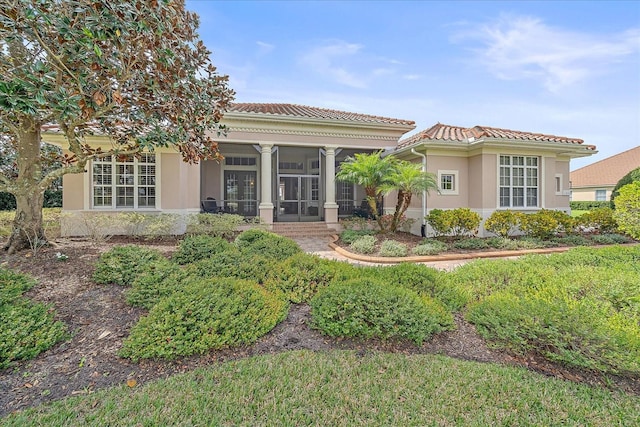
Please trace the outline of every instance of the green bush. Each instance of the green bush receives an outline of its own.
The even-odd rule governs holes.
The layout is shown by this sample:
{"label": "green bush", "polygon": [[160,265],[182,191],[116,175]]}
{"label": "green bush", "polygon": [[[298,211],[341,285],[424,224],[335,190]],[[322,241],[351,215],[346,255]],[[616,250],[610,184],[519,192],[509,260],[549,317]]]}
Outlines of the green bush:
{"label": "green bush", "polygon": [[521,231],[528,236],[541,239],[548,239],[561,232],[569,233],[574,231],[575,220],[565,213],[561,211],[542,209],[534,213],[524,215],[521,219]]}
{"label": "green bush", "polygon": [[188,278],[188,273],[178,265],[167,260],[161,260],[144,269],[133,281],[130,289],[127,290],[126,295],[127,303],[133,306],[138,306],[150,309],[162,298],[170,295],[181,287]]}
{"label": "green bush", "polygon": [[281,261],[295,254],[302,252],[296,242],[291,239],[266,231],[258,229],[250,229],[240,234],[235,241],[236,245],[245,256],[257,255]]}
{"label": "green bush", "polygon": [[246,255],[236,249],[226,251],[214,254],[208,258],[189,265],[185,269],[188,275],[197,278],[233,278],[250,280],[261,284],[265,282],[269,272],[278,267],[278,260],[258,255]]}
{"label": "green bush", "polygon": [[620,192],[620,189],[625,186],[634,182],[640,182],[640,166],[639,168],[634,169],[626,174],[625,176],[620,179],[612,191],[610,201],[610,207],[616,208],[615,201]]}
{"label": "green bush", "polygon": [[214,214],[202,213],[189,216],[187,227],[187,234],[193,235],[202,234],[219,237],[226,239],[230,239],[234,237],[238,231],[239,227],[246,224],[246,220],[243,216],[234,214]]}
{"label": "green bush", "polygon": [[489,243],[485,239],[479,238],[464,238],[453,243],[453,247],[457,249],[470,250],[477,250],[486,249],[490,247]]}
{"label": "green bush", "polygon": [[285,295],[291,302],[296,303],[308,302],[319,290],[324,288],[334,281],[342,281],[357,277],[359,269],[348,263],[324,259],[314,255],[303,253],[292,256],[269,271],[265,286],[269,289],[277,289]]}
{"label": "green bush", "polygon": [[366,235],[374,235],[375,231],[367,229],[357,229],[359,230],[351,229],[347,229],[340,233],[340,238],[344,243],[348,244],[352,243],[359,238]]}
{"label": "green bush", "polygon": [[437,240],[425,239],[419,244],[412,249],[412,253],[419,256],[426,255],[435,255],[446,251],[448,248],[446,244]]}
{"label": "green bush", "polygon": [[492,294],[469,307],[468,319],[477,326],[480,333],[486,338],[519,353],[536,352],[552,360],[572,366],[605,372],[640,374],[640,288],[640,275],[636,272],[614,271],[610,269],[579,266],[561,270],[551,277],[543,276],[534,284],[515,283],[502,290]]}
{"label": "green bush", "polygon": [[408,339],[419,345],[436,333],[444,330],[452,325],[451,315],[438,303],[426,296],[420,296],[413,291],[396,285],[384,284],[372,279],[357,279],[349,282],[334,284],[321,291],[311,300],[312,314],[312,326],[331,336],[344,337],[371,338],[375,337],[384,339],[397,338]]}
{"label": "green bush", "polygon": [[472,211],[468,208],[456,208],[458,209],[447,210],[433,209],[425,218],[437,236],[451,235],[455,237],[470,236],[477,234],[480,223],[482,219],[480,215]]}
{"label": "green bush", "polygon": [[540,249],[553,247],[557,247],[558,243],[552,240],[546,240],[536,237],[525,236],[516,240],[518,249]]}
{"label": "green bush", "polygon": [[230,250],[231,244],[222,238],[208,235],[195,235],[185,237],[180,243],[177,250],[172,256],[172,260],[182,265],[192,263],[209,257],[213,254]]}
{"label": "green bush", "polygon": [[36,282],[30,277],[0,267],[0,325],[0,369],[5,369],[14,361],[31,359],[66,338],[67,334],[64,324],[55,320],[55,313],[52,306],[33,302],[23,297],[23,293],[33,287]]}
{"label": "green bush", "polygon": [[615,210],[614,217],[619,226],[619,229],[635,239],[640,239],[640,180],[630,183],[620,188],[619,194],[615,199]]}
{"label": "green bush", "polygon": [[459,310],[466,302],[465,295],[455,288],[447,285],[440,279],[446,274],[442,273],[437,270],[423,265],[412,263],[401,263],[393,266],[382,266],[366,268],[361,268],[358,277],[368,277],[373,280],[377,280],[409,289],[417,293],[422,296],[427,296],[442,303],[451,311]]}
{"label": "green bush", "polygon": [[406,245],[400,242],[392,240],[384,240],[380,246],[379,255],[383,257],[405,257],[408,253],[408,249]]}
{"label": "green bush", "polygon": [[166,260],[160,252],[134,245],[128,245],[124,246],[117,246],[101,255],[97,263],[93,276],[93,280],[99,284],[116,284],[124,286],[129,286],[138,275],[146,268],[158,262]]}
{"label": "green bush", "polygon": [[507,237],[493,237],[485,239],[489,247],[497,249],[506,250],[514,250],[521,249],[518,244],[518,240],[511,239]]}
{"label": "green bush", "polygon": [[123,342],[123,346],[119,354],[135,361],[140,359],[153,358],[173,359],[177,357],[204,353],[208,350],[243,344],[251,344],[268,332],[287,315],[288,303],[277,297],[256,283],[233,279],[204,279],[199,281],[190,283],[182,289],[162,299],[132,328],[130,336]]}
{"label": "green bush", "polygon": [[522,213],[509,210],[503,210],[501,211],[494,211],[484,223],[484,228],[488,231],[493,233],[501,237],[506,238],[511,236],[518,231],[523,214]]}
{"label": "green bush", "polygon": [[579,235],[569,235],[561,237],[555,237],[550,240],[556,243],[560,246],[588,246],[593,245],[593,242],[589,239],[583,236]]}
{"label": "green bush", "polygon": [[361,237],[357,239],[352,243],[350,245],[350,249],[357,253],[366,254],[370,254],[375,251],[376,237],[367,235]]}
{"label": "green bush", "polygon": [[613,214],[614,214],[613,210],[609,207],[601,207],[589,211],[580,216],[577,220],[578,225],[587,231],[595,231],[599,233],[612,233],[617,230],[618,226]]}

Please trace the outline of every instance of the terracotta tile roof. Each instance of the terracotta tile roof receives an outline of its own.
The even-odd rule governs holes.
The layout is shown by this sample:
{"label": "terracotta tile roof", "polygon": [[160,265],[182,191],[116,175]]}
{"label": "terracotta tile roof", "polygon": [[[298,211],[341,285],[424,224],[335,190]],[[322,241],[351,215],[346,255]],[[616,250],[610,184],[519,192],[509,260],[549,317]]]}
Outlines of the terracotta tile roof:
{"label": "terracotta tile roof", "polygon": [[343,120],[357,122],[387,124],[395,124],[409,126],[415,125],[414,121],[363,114],[347,112],[336,110],[293,104],[273,103],[234,103],[230,105],[229,112],[243,112],[277,116],[283,116],[309,118],[326,119]]}
{"label": "terracotta tile roof", "polygon": [[[477,126],[470,128],[465,128],[457,126],[453,126],[437,123],[437,124],[410,137],[400,141],[398,145],[399,149],[418,143],[423,140],[432,140],[458,142],[466,142],[470,143],[476,140],[486,138],[505,139],[529,141],[552,142],[556,142],[576,144],[583,144],[584,140],[575,138],[519,131],[481,126]],[[595,149],[592,145],[587,147]]]}
{"label": "terracotta tile roof", "polygon": [[640,167],[640,146],[628,150],[575,170],[570,173],[570,179],[573,188],[588,186],[615,186],[620,179],[629,172],[634,169]]}

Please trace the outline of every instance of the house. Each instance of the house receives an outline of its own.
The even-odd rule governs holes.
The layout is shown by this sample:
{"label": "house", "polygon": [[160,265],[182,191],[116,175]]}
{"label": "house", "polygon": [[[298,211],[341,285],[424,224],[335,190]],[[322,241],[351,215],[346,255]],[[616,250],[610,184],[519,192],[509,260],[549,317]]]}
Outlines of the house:
{"label": "house", "polygon": [[[68,235],[84,234],[88,231],[73,217],[86,212],[136,211],[148,213],[174,213],[181,217],[200,212],[202,200],[213,199],[222,211],[261,219],[268,224],[276,222],[324,222],[331,228],[342,218],[351,216],[366,195],[359,186],[334,180],[336,171],[345,159],[357,153],[383,150],[394,151],[397,156],[417,162],[426,161],[426,170],[437,173],[441,188],[440,194],[431,194],[425,201],[429,208],[471,207],[485,217],[497,209],[569,209],[569,162],[572,158],[594,154],[594,147],[583,145],[583,140],[482,127],[466,129],[438,124],[407,139],[400,140],[403,135],[415,128],[414,121],[290,104],[235,103],[225,115],[223,122],[229,129],[226,137],[218,138],[220,151],[226,157],[221,162],[207,161],[194,165],[183,162],[179,153],[165,147],[139,157],[109,158],[93,161],[84,174],[64,175],[63,210],[69,223],[76,226],[63,228]],[[62,146],[64,139],[53,129],[45,129],[43,139]],[[105,136],[88,136],[87,144],[109,146],[109,140]],[[412,206],[409,214],[418,219],[422,218],[426,208]],[[385,211],[393,210],[394,201],[392,196],[386,198]],[[184,232],[184,222],[176,227]]]}
{"label": "house", "polygon": [[[543,208],[569,212],[569,168],[571,159],[595,154],[595,147],[583,144],[581,139],[481,126],[466,128],[438,123],[432,127],[400,141],[394,153],[400,158],[422,163],[426,170],[436,175],[440,191],[421,200],[413,200],[406,216],[417,219],[417,224],[432,209],[448,209],[467,207],[481,215],[484,220],[497,210],[509,209],[524,212],[532,212]],[[414,225],[413,232],[417,234],[418,226]],[[482,228],[480,234],[485,235]]]}
{"label": "house", "polygon": [[632,170],[640,167],[640,146],[631,149],[583,167],[571,172],[570,176],[571,186],[571,201],[606,201],[610,200],[612,191],[620,179]]}

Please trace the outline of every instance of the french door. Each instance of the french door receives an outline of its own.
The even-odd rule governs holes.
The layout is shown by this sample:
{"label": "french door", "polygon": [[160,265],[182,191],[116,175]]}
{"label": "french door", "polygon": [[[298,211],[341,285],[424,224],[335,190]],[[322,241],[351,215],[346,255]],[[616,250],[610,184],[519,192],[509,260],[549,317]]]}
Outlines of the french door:
{"label": "french door", "polygon": [[320,177],[317,175],[304,175],[280,174],[279,179],[277,205],[277,221],[288,222],[319,221],[321,218],[320,191]]}

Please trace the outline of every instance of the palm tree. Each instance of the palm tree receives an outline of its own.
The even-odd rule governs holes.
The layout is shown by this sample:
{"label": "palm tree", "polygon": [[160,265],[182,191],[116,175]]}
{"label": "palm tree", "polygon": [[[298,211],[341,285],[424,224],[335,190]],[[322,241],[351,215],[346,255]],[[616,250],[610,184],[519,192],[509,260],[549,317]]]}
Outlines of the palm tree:
{"label": "palm tree", "polygon": [[390,180],[396,168],[397,159],[391,156],[381,157],[382,151],[371,153],[357,153],[352,157],[348,157],[340,166],[340,170],[336,175],[336,179],[360,185],[364,188],[368,205],[381,230],[383,230],[383,225],[377,207],[381,200],[384,188],[391,183]]}
{"label": "palm tree", "polygon": [[438,190],[437,181],[434,174],[422,171],[421,165],[412,163],[405,161],[397,161],[393,172],[389,178],[389,183],[383,186],[382,190],[387,193],[397,189],[397,202],[392,222],[390,228],[390,232],[395,232],[402,217],[410,205],[413,194],[425,191],[428,193],[432,190]]}

